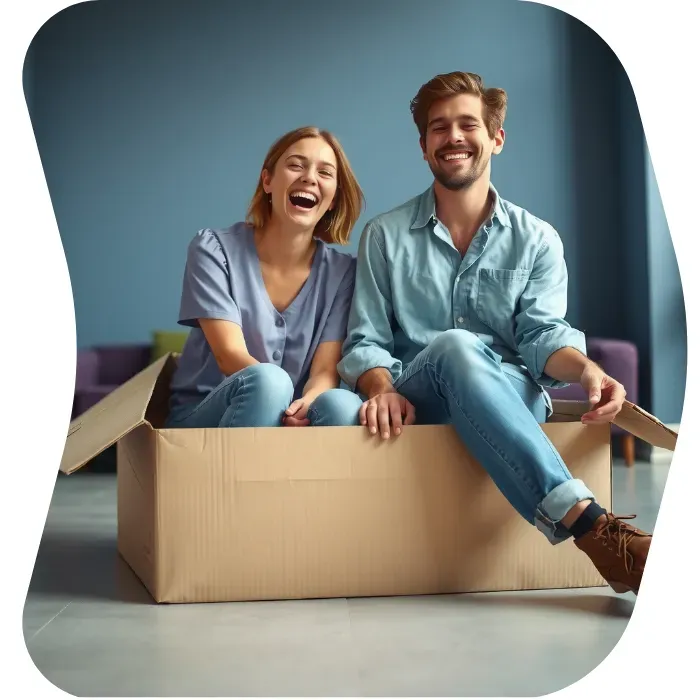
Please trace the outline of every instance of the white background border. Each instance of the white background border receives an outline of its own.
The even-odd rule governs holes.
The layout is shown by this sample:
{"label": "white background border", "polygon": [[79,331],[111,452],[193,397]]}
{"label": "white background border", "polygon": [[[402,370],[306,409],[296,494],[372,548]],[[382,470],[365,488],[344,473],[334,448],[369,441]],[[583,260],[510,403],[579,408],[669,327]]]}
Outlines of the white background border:
{"label": "white background border", "polygon": [[[23,606],[53,489],[70,415],[76,358],[74,309],[65,259],[22,89],[22,67],[27,49],[36,31],[55,13],[73,4],[60,0],[5,3],[0,23],[2,60],[0,89],[5,96],[2,114],[2,185],[0,199],[3,229],[0,238],[0,295],[4,309],[0,347],[2,436],[0,458],[4,482],[2,488],[3,564],[0,637],[3,650],[2,696],[67,697],[38,673],[26,651],[22,629]],[[700,231],[696,212],[699,151],[695,133],[698,55],[697,26],[684,11],[687,0],[642,3],[631,0],[550,0],[542,3],[568,12],[593,28],[613,49],[627,71],[636,95],[654,167],[677,256],[684,290],[688,329],[688,357],[693,358],[696,344],[698,275],[693,246]],[[691,457],[692,429],[681,433],[656,526],[654,544],[636,607],[622,640],[606,660],[586,678],[555,695],[562,698],[672,696],[686,685],[693,688],[697,653],[693,634],[698,622],[695,508],[700,466]],[[698,405],[686,401],[682,426],[698,423]],[[697,396],[697,371],[689,364],[686,396]]]}

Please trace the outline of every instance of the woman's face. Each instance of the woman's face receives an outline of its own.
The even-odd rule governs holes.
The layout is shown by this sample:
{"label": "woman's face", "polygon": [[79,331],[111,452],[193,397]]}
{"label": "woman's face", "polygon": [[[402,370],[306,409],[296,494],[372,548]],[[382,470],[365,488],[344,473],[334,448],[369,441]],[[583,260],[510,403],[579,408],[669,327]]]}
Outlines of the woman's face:
{"label": "woman's face", "polygon": [[272,216],[288,225],[292,223],[301,228],[313,230],[318,222],[333,206],[337,188],[337,162],[333,149],[323,138],[313,137],[299,140],[287,149],[276,163],[273,174],[263,170],[263,188],[272,198]]}

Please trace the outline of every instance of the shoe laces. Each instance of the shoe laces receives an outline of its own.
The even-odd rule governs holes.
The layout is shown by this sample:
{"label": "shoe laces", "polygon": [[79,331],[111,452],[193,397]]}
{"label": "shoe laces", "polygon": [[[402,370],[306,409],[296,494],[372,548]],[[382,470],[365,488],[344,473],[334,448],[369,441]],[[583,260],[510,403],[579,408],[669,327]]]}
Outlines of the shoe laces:
{"label": "shoe laces", "polygon": [[634,515],[617,516],[609,512],[607,520],[597,528],[594,534],[594,538],[599,539],[603,539],[606,543],[611,542],[617,545],[617,554],[624,560],[626,572],[630,575],[634,562],[633,556],[628,550],[628,545],[632,542],[634,538],[643,535],[638,529],[623,522],[623,520],[631,520],[637,517]]}

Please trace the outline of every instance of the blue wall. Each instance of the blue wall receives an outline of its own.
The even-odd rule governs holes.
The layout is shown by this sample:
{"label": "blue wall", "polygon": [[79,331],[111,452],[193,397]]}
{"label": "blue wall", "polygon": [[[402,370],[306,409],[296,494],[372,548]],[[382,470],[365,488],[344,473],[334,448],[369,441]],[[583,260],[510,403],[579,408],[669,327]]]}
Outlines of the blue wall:
{"label": "blue wall", "polygon": [[554,9],[514,0],[434,0],[429,11],[422,0],[307,1],[302,6],[274,0],[259,4],[226,0],[100,0],[69,7],[42,27],[32,46],[32,111],[34,127],[67,258],[75,301],[78,345],[149,340],[152,329],[175,327],[186,245],[198,227],[226,225],[243,217],[267,148],[280,133],[309,122],[335,131],[344,145],[367,196],[367,208],[353,235],[353,251],[366,218],[406,200],[430,184],[430,173],[421,157],[408,103],[422,83],[437,73],[461,68],[481,73],[489,84],[505,87],[509,94],[506,149],[494,162],[494,183],[504,196],[552,223],[562,234],[570,267],[570,320],[591,335],[627,334],[623,284],[611,271],[622,268],[627,254],[623,231],[625,213],[619,205],[623,169],[620,163],[620,66],[607,46],[585,26]]}
{"label": "blue wall", "polygon": [[655,415],[668,422],[680,422],[685,387],[687,358],[687,345],[685,307],[677,260],[649,153],[645,151],[645,165],[647,196],[647,229],[649,269],[651,351],[652,371],[651,404]]}

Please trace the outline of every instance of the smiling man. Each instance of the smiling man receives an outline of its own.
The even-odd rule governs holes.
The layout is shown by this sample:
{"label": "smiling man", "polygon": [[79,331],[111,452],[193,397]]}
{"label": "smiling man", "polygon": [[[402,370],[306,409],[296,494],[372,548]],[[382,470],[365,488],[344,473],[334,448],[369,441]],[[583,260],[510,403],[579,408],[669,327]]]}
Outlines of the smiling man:
{"label": "smiling man", "polygon": [[550,225],[501,197],[491,183],[491,157],[503,151],[507,94],[499,88],[485,89],[478,74],[458,72],[437,76],[422,86],[410,105],[424,158],[435,177],[430,189],[400,206],[369,221],[362,233],[348,334],[339,368],[342,378],[365,399],[360,412],[361,423],[380,439],[400,434],[402,425],[450,423],[514,508],[554,544],[572,537],[616,592],[638,591],[652,537],[605,511],[585,484],[572,476],[541,427],[552,411],[545,387],[577,382],[586,390],[592,407],[582,418],[584,423],[610,422],[620,411],[626,390],[587,357],[584,336],[565,321],[568,278],[561,239]]}

